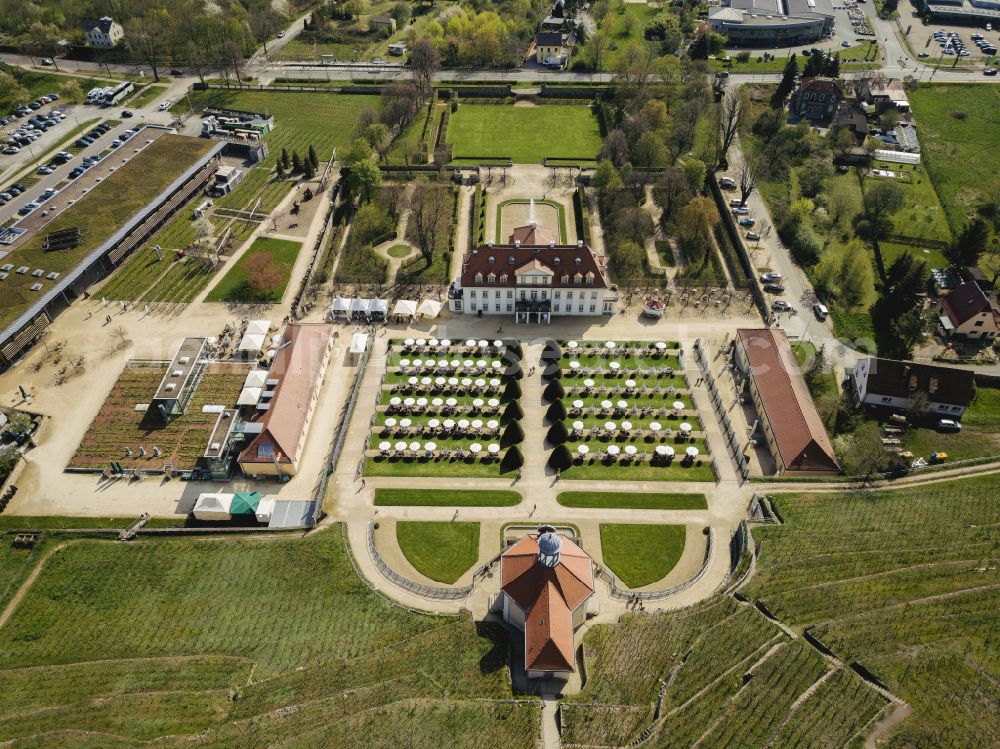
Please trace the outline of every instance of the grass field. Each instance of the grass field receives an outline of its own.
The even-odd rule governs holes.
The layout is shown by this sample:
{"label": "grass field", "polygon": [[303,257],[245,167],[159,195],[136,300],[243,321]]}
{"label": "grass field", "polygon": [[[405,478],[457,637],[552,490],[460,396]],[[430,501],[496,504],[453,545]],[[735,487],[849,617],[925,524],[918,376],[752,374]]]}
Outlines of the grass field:
{"label": "grass field", "polygon": [[913,165],[895,164],[875,161],[872,168],[889,170],[906,175],[905,179],[896,178],[866,177],[864,186],[866,190],[880,182],[891,182],[901,187],[904,193],[904,207],[892,217],[895,234],[912,239],[951,242],[951,233],[946,216],[926,170],[921,164]]}
{"label": "grass field", "polygon": [[375,506],[405,506],[504,507],[515,506],[521,502],[521,496],[518,492],[501,490],[430,490],[408,489],[375,488],[374,502]]}
{"label": "grass field", "polygon": [[295,150],[302,156],[307,154],[309,145],[313,145],[321,162],[329,160],[334,149],[349,145],[353,139],[358,116],[366,107],[377,111],[382,103],[380,97],[373,95],[346,95],[292,92],[241,91],[235,89],[194,92],[177,102],[171,111],[186,114],[189,100],[196,111],[209,107],[222,107],[269,114],[275,117],[275,129],[267,137],[269,156],[250,171],[234,191],[216,203],[220,206],[230,208],[249,208],[261,197],[260,211],[271,211],[292,187],[293,182],[286,180],[272,180],[272,171],[284,147],[290,154]]}
{"label": "grass field", "polygon": [[397,258],[404,258],[413,253],[413,249],[407,245],[403,244],[392,245],[388,250],[388,254],[392,257]]}
{"label": "grass field", "polygon": [[600,528],[602,555],[605,563],[628,587],[637,588],[653,583],[664,578],[679,560],[685,545],[685,526],[678,525],[607,524],[601,523]]}
{"label": "grass field", "polygon": [[52,557],[0,635],[0,740],[27,746],[124,747],[163,737],[168,745],[239,746],[431,746],[460,745],[474,749],[533,746],[539,731],[538,701],[510,701],[506,638],[502,628],[463,617],[425,617],[391,605],[359,581],[349,563],[338,528],[303,539],[264,540],[140,541],[127,545],[98,541],[76,541]]}
{"label": "grass field", "polygon": [[[7,258],[7,262],[62,273],[72,268],[138,211],[163,190],[198,158],[214,146],[210,140],[168,135],[161,136],[133,157],[126,168],[119,169],[91,190],[86,197],[60,214],[46,226],[46,233],[37,235]],[[0,304],[0,325],[5,325],[15,319],[38,295],[28,287],[40,280],[28,274],[12,274],[5,282],[3,298]],[[77,247],[53,253],[43,249],[44,234],[77,226],[86,232],[85,238]],[[51,282],[45,281],[43,285],[51,286]]]}
{"label": "grass field", "polygon": [[[266,237],[258,237],[209,293],[205,300],[209,302],[276,303],[280,301],[284,293],[297,257],[302,245],[298,242]],[[259,261],[262,255],[269,258],[271,266],[278,270],[275,283],[263,292],[252,290],[247,270]]]}
{"label": "grass field", "polygon": [[912,109],[920,128],[920,137],[924,162],[952,225],[957,228],[963,227],[977,207],[991,201],[997,186],[996,172],[987,154],[994,153],[1000,145],[1000,131],[996,126],[996,113],[1000,107],[1000,91],[996,87],[971,84],[923,84],[909,94]]}
{"label": "grass field", "polygon": [[557,495],[558,504],[568,507],[667,510],[707,509],[707,499],[704,494],[690,493],[604,492],[573,491],[575,492],[562,492]]}
{"label": "grass field", "polygon": [[158,84],[151,84],[142,89],[125,103],[124,107],[140,108],[145,106],[164,94],[170,86]]}
{"label": "grass field", "polygon": [[[60,87],[69,80],[77,80],[84,94],[92,87],[108,85],[111,81],[105,78],[94,77],[88,78],[64,75],[54,72],[45,72],[33,70],[29,70],[15,66],[0,64],[0,71],[13,75],[18,82],[28,90],[31,99],[36,99],[41,96],[53,93],[60,93]],[[11,108],[13,102],[6,94],[0,97],[0,108],[4,113]],[[58,101],[63,104],[63,99]]]}
{"label": "grass field", "polygon": [[575,159],[589,161],[596,159],[601,144],[598,122],[588,106],[550,106],[526,107],[471,105],[464,104],[450,117],[446,139],[453,145],[453,160],[458,161],[509,157],[516,163],[540,163],[545,158]]}
{"label": "grass field", "polygon": [[[146,413],[135,412],[135,404],[149,404],[166,370],[153,366],[126,366],[85,435],[69,466],[99,469],[110,468],[110,460],[116,460],[127,468],[161,467],[166,463],[173,463],[178,470],[188,470],[194,467],[196,459],[203,455],[218,414],[202,414],[202,407],[211,404],[234,405],[241,390],[248,369],[246,365],[219,364],[209,367],[197,388],[185,413],[163,427],[159,414],[152,410]],[[161,457],[153,457],[153,446],[160,448]],[[147,458],[140,455],[140,446],[147,450]],[[132,456],[125,456],[125,447],[132,449]]]}
{"label": "grass field", "polygon": [[447,584],[455,583],[478,559],[479,549],[480,523],[476,522],[435,522],[401,521],[396,523],[396,537],[401,550],[406,558],[420,573],[433,580]]}

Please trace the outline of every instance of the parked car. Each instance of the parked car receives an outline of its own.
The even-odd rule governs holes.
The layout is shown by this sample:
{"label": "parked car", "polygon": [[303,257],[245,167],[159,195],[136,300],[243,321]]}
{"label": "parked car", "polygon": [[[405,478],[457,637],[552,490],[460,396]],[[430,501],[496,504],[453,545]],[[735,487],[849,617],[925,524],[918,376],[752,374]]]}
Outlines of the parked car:
{"label": "parked car", "polygon": [[765,291],[775,294],[779,294],[784,293],[785,289],[783,285],[776,283],[770,282],[772,283],[765,283],[763,287]]}
{"label": "parked car", "polygon": [[829,310],[826,306],[820,303],[815,303],[812,308],[814,314],[818,320],[823,321],[827,318],[829,314]]}
{"label": "parked car", "polygon": [[47,175],[52,174],[54,170],[50,165],[44,165],[38,168],[37,173],[41,175]]}
{"label": "parked car", "polygon": [[745,238],[750,241],[758,241],[761,239],[761,235],[759,233],[752,231],[747,231],[745,234]]}
{"label": "parked car", "polygon": [[719,180],[719,185],[724,189],[735,189],[737,185],[736,181],[730,177],[721,177]]}
{"label": "parked car", "polygon": [[18,214],[22,216],[26,216],[32,212],[37,206],[35,203],[30,203],[19,209]]}
{"label": "parked car", "polygon": [[742,215],[749,215],[750,209],[744,206],[739,207],[732,208],[732,213],[737,216]]}
{"label": "parked car", "polygon": [[123,110],[121,114],[122,118],[126,119],[131,118],[134,116],[132,112],[128,110]]}
{"label": "parked car", "polygon": [[175,67],[170,69],[170,75],[175,76],[184,76],[183,71]]}
{"label": "parked car", "polygon": [[936,428],[938,431],[945,432],[959,432],[962,428],[960,423],[951,419],[940,419],[937,423]]}
{"label": "parked car", "polygon": [[160,111],[164,111],[168,109],[171,105],[172,103],[169,99],[164,101],[159,105],[158,110]]}
{"label": "parked car", "polygon": [[3,153],[7,155],[12,155],[18,153],[20,149],[18,146],[9,145],[3,149]]}
{"label": "parked car", "polygon": [[742,226],[746,227],[750,227],[755,226],[756,220],[748,217],[741,219],[738,223]]}
{"label": "parked car", "polygon": [[53,60],[48,58],[44,58],[40,63],[44,66],[52,66],[54,65]]}
{"label": "parked car", "polygon": [[771,307],[772,311],[792,311],[792,306],[788,302],[778,299],[780,300],[775,300],[771,303]]}
{"label": "parked car", "polygon": [[996,76],[998,73],[998,69],[994,68],[988,68],[984,70],[984,75],[989,76]]}
{"label": "parked car", "polygon": [[737,208],[743,206],[743,202],[738,198],[731,199],[729,204],[731,208]]}
{"label": "parked car", "polygon": [[776,272],[766,272],[761,274],[759,278],[764,283],[781,281],[783,277],[780,273]]}

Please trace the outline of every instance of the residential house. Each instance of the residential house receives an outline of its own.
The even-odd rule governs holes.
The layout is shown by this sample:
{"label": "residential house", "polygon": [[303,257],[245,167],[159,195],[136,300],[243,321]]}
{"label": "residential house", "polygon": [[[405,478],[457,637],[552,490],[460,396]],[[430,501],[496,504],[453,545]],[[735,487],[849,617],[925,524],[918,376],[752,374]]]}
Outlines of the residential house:
{"label": "residential house", "polygon": [[894,109],[899,112],[910,112],[910,107],[907,94],[903,83],[897,79],[890,79],[879,74],[871,78],[866,78],[859,82],[858,99],[868,105],[874,108],[875,114],[880,115],[887,110]]}
{"label": "residential house", "polygon": [[550,242],[544,245],[523,243],[513,237],[522,236],[530,240],[545,236],[539,227],[518,227],[509,244],[481,246],[465,256],[460,277],[449,288],[449,306],[452,312],[482,315],[514,315],[516,322],[549,323],[552,315],[611,315],[615,310],[617,295],[609,283],[605,259],[581,241],[576,245],[561,245]]}
{"label": "residential house", "polygon": [[792,95],[790,111],[797,116],[809,120],[815,124],[831,123],[844,97],[842,89],[834,78],[816,76],[802,79],[798,90]]}
{"label": "residential house", "polygon": [[94,48],[110,49],[116,46],[124,37],[124,28],[110,17],[106,16],[94,21],[87,21],[84,26],[87,45]]}
{"label": "residential house", "polygon": [[268,476],[283,478],[293,476],[297,473],[309,428],[334,343],[332,325],[321,323],[290,323],[282,335],[255,408],[256,414],[250,422],[243,425],[243,432],[252,437],[240,455],[239,462],[244,474],[255,477]]}
{"label": "residential house", "polygon": [[387,16],[374,16],[369,19],[369,30],[378,33],[382,33],[386,36],[390,36],[397,31],[397,23],[395,19]]}
{"label": "residential house", "polygon": [[537,63],[552,67],[563,68],[567,61],[571,52],[572,44],[568,35],[564,34],[560,31],[540,31],[535,34],[536,59]]}
{"label": "residential house", "polygon": [[988,294],[976,283],[965,282],[940,299],[937,310],[940,327],[946,336],[976,341],[994,341],[1000,333],[1000,304],[994,294]]}
{"label": "residential house", "polygon": [[831,443],[785,334],[776,329],[737,329],[734,353],[736,366],[746,378],[746,389],[753,402],[767,446],[775,462],[778,472],[802,475],[819,475],[839,473],[840,469]]}
{"label": "residential house", "polygon": [[567,679],[575,670],[575,653],[574,632],[585,623],[587,604],[595,589],[592,558],[573,541],[559,534],[551,526],[541,526],[537,532],[524,536],[502,554],[500,561],[502,612],[504,621],[524,634],[524,667],[528,678],[550,678]]}
{"label": "residential house", "polygon": [[970,370],[873,357],[866,357],[859,360],[852,371],[851,386],[856,403],[874,407],[910,410],[919,403],[927,413],[959,419],[964,413],[974,396],[974,372]]}

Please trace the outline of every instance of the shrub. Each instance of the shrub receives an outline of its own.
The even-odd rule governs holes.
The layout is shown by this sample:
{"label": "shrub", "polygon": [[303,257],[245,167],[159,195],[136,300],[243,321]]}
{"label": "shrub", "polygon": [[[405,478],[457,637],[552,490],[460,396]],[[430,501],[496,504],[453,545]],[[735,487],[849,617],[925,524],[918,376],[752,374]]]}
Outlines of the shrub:
{"label": "shrub", "polygon": [[565,396],[565,390],[560,380],[558,379],[554,379],[548,384],[543,393],[543,397],[549,402],[560,400]]}
{"label": "shrub", "polygon": [[567,412],[562,400],[555,400],[552,403],[546,413],[546,418],[553,423],[557,421],[565,420],[567,416]]}
{"label": "shrub", "polygon": [[524,463],[524,459],[518,447],[512,446],[507,451],[501,462],[500,467],[501,473],[520,468]]}
{"label": "shrub", "polygon": [[523,411],[517,401],[512,401],[507,406],[501,418],[501,423],[508,424],[508,423],[522,419],[524,415]]}
{"label": "shrub", "polygon": [[518,421],[512,421],[507,426],[501,438],[500,443],[502,447],[508,447],[523,442],[525,435],[523,429]]}
{"label": "shrub", "polygon": [[556,421],[548,431],[547,438],[551,445],[563,445],[567,440],[569,436],[569,433],[564,421]]}
{"label": "shrub", "polygon": [[508,383],[500,400],[505,403],[509,402],[516,401],[521,397],[522,391],[518,381],[515,379],[511,379]]}
{"label": "shrub", "polygon": [[568,448],[564,444],[556,446],[549,458],[549,466],[557,470],[566,470],[572,466],[572,456]]}

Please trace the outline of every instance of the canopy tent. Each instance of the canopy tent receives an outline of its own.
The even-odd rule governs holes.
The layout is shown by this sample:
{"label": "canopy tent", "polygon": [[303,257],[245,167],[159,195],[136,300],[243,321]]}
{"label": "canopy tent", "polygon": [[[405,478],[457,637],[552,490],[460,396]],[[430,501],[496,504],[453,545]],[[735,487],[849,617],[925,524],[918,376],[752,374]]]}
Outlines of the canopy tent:
{"label": "canopy tent", "polygon": [[264,498],[259,501],[255,513],[257,521],[263,523],[270,522],[272,516],[276,505],[276,500],[273,498]]}
{"label": "canopy tent", "polygon": [[244,388],[253,387],[262,387],[265,385],[268,375],[267,370],[260,369],[256,369],[249,372],[244,383]]}
{"label": "canopy tent", "polygon": [[231,518],[230,508],[234,498],[234,494],[218,493],[204,493],[199,495],[192,512],[196,519],[206,521],[227,520]]}
{"label": "canopy tent", "polygon": [[431,299],[424,299],[420,304],[417,310],[417,314],[424,317],[435,318],[439,315],[443,305],[439,302]]}
{"label": "canopy tent", "polygon": [[388,312],[388,302],[385,300],[376,298],[369,301],[369,314],[379,314],[385,316]]}
{"label": "canopy tent", "polygon": [[243,388],[238,398],[237,403],[238,406],[253,406],[257,404],[260,398],[264,388],[252,386]]}
{"label": "canopy tent", "polygon": [[254,491],[248,492],[238,492],[234,494],[230,505],[229,512],[232,515],[242,515],[255,514],[261,499],[261,493]]}
{"label": "canopy tent", "polygon": [[415,316],[417,313],[417,301],[399,299],[396,303],[393,309],[393,314],[401,316]]}
{"label": "canopy tent", "polygon": [[351,310],[351,301],[346,298],[337,296],[331,304],[330,309],[334,314],[345,314]]}
{"label": "canopy tent", "polygon": [[355,297],[350,302],[350,312],[353,314],[367,314],[370,307],[370,300],[359,297]]}
{"label": "canopy tent", "polygon": [[266,333],[251,333],[247,332],[242,338],[238,346],[238,351],[243,352],[250,352],[255,353],[260,351],[263,347],[266,341]]}
{"label": "canopy tent", "polygon": [[367,349],[369,337],[368,334],[357,332],[352,335],[350,350],[350,354],[358,354],[362,353]]}
{"label": "canopy tent", "polygon": [[246,335],[254,334],[257,335],[265,335],[271,330],[271,322],[268,320],[253,320],[248,322],[246,331]]}

